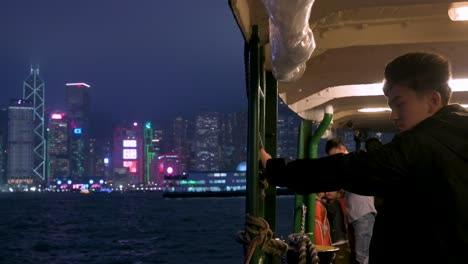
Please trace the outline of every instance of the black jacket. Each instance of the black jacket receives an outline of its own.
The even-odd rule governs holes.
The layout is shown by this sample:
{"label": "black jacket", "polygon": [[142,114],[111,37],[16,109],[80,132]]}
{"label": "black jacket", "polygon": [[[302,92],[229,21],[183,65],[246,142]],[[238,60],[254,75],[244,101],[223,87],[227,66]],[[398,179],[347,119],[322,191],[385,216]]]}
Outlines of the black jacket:
{"label": "black jacket", "polygon": [[288,187],[300,194],[339,190],[344,189],[358,194],[378,196],[384,198],[383,211],[378,213],[371,244],[370,263],[468,263],[468,110],[458,105],[450,105],[444,107],[438,112],[420,123],[412,129],[399,134],[389,143],[374,151],[368,152],[352,152],[346,155],[342,154],[316,159],[300,159],[289,162],[283,159],[272,159],[267,162],[267,179],[271,184]]}

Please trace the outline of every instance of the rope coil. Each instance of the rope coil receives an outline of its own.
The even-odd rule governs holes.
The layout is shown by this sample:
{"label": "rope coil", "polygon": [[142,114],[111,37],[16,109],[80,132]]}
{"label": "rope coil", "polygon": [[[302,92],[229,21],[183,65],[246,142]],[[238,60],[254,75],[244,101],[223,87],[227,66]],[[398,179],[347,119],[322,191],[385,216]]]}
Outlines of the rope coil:
{"label": "rope coil", "polygon": [[261,218],[248,215],[246,217],[246,231],[239,232],[236,240],[240,243],[244,244],[245,247],[247,247],[247,252],[246,256],[245,263],[249,263],[252,257],[256,247],[259,246],[262,251],[274,257],[278,258],[286,254],[288,247],[287,243],[278,239],[275,239],[267,221]]}
{"label": "rope coil", "polygon": [[306,234],[302,232],[295,234],[291,234],[288,236],[288,240],[289,248],[298,255],[293,257],[298,258],[296,263],[300,264],[304,264],[308,263],[317,264],[319,263],[318,253],[315,246],[310,240],[309,235],[311,234]]}

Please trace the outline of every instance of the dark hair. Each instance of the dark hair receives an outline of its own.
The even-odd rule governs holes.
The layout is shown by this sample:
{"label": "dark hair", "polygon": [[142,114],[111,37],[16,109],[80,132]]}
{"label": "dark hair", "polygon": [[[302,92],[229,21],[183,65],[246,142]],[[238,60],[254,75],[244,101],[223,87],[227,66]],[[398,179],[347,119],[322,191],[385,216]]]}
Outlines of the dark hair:
{"label": "dark hair", "polygon": [[385,83],[383,89],[384,94],[388,97],[388,95],[393,86],[398,85],[405,86],[413,90],[419,95],[427,91],[437,91],[441,96],[443,105],[447,105],[451,97],[452,93],[451,89],[448,84],[448,82],[451,76],[451,66],[449,61],[441,55],[429,53],[409,53],[396,58],[388,64],[385,69]]}
{"label": "dark hair", "polygon": [[372,138],[367,139],[365,143],[365,147],[366,151],[371,151],[376,149],[383,145],[380,139],[376,137],[372,137]]}
{"label": "dark hair", "polygon": [[343,143],[340,138],[331,138],[326,142],[325,149],[326,154],[329,154],[330,150],[336,148],[338,148],[345,145]]}

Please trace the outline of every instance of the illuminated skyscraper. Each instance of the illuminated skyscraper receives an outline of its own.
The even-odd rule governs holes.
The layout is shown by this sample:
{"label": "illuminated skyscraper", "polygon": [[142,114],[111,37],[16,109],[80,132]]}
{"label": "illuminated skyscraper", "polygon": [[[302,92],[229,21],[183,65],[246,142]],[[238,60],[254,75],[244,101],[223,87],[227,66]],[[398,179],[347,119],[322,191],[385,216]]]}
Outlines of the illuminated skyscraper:
{"label": "illuminated skyscraper", "polygon": [[113,158],[112,164],[114,173],[120,171],[125,167],[128,171],[129,178],[126,181],[131,184],[137,184],[144,183],[144,155],[142,127],[136,122],[128,126],[117,127],[114,131]]}
{"label": "illuminated skyscraper", "polygon": [[153,142],[154,152],[156,157],[161,155],[166,152],[168,152],[167,149],[166,145],[167,141],[165,132],[162,130],[158,130],[154,129],[153,132]]}
{"label": "illuminated skyscraper", "polygon": [[167,185],[171,186],[175,181],[183,179],[187,179],[188,174],[181,171],[181,157],[174,152],[170,152],[156,158],[156,159],[152,164],[152,170],[156,172],[156,179],[155,181],[157,185],[162,186]]}
{"label": "illuminated skyscraper", "polygon": [[192,158],[194,160],[191,164],[191,170],[196,171],[219,171],[221,168],[221,151],[222,145],[220,145],[221,127],[220,113],[214,112],[209,113],[205,113],[197,115],[195,122],[195,133],[192,148],[194,155]]}
{"label": "illuminated skyscraper", "polygon": [[172,128],[172,151],[176,153],[180,158],[180,173],[184,173],[188,172],[190,161],[191,139],[191,135],[189,135],[189,131],[194,131],[190,129],[190,125],[189,121],[179,116],[173,121]]}
{"label": "illuminated skyscraper", "polygon": [[44,181],[46,176],[46,150],[45,127],[44,108],[45,110],[45,84],[39,75],[39,69],[34,69],[31,66],[30,74],[23,83],[23,99],[31,102],[33,107],[33,134],[34,138],[33,157],[33,174]]}
{"label": "illuminated skyscraper", "polygon": [[89,176],[85,169],[86,167],[85,160],[87,152],[87,145],[89,137],[90,100],[90,85],[83,83],[66,83],[66,113],[68,117],[69,127],[68,125],[69,133],[69,148],[70,170],[70,176],[76,178]]}
{"label": "illuminated skyscraper", "polygon": [[6,183],[6,166],[7,168],[6,161],[7,147],[8,117],[8,108],[6,107],[1,107],[0,110],[0,183]]}
{"label": "illuminated skyscraper", "polygon": [[41,179],[35,175],[33,171],[34,167],[34,118],[34,108],[32,102],[21,99],[12,100],[8,109],[8,137],[7,150],[8,154],[7,163],[7,183],[12,184],[31,184],[41,182]]}
{"label": "illuminated skyscraper", "polygon": [[68,138],[69,133],[67,116],[63,113],[52,113],[49,120],[48,127],[49,136],[48,139],[48,146],[49,168],[49,181],[56,179],[67,178],[70,174],[69,149],[68,142]]}
{"label": "illuminated skyscraper", "polygon": [[247,112],[236,112],[234,113],[230,113],[223,115],[222,121],[221,136],[220,138],[222,147],[221,152],[221,170],[226,171],[234,171],[239,163],[246,161],[247,133]]}
{"label": "illuminated skyscraper", "polygon": [[283,101],[279,100],[278,107],[277,132],[277,157],[285,157],[290,159],[294,159],[297,157],[298,135],[298,130],[301,122],[301,118],[285,105]]}

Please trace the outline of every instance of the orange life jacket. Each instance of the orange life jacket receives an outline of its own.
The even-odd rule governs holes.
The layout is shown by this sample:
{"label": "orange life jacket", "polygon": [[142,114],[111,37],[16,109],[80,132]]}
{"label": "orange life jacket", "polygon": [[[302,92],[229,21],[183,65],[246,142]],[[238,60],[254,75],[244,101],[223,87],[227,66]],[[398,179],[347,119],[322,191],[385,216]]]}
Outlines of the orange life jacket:
{"label": "orange life jacket", "polygon": [[316,199],[315,214],[315,244],[318,245],[324,245],[331,246],[330,225],[327,216],[327,212],[326,208],[319,199]]}

